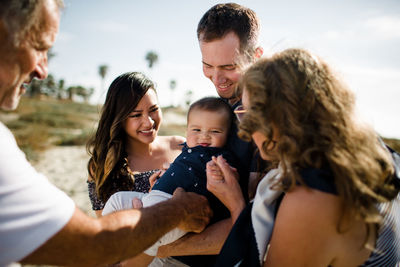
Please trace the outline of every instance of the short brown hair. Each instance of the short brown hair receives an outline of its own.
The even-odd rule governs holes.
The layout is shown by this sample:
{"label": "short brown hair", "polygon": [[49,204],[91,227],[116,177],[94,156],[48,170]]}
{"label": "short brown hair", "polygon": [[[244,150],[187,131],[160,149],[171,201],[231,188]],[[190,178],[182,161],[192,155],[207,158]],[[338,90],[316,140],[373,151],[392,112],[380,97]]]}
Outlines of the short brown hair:
{"label": "short brown hair", "polygon": [[249,53],[256,48],[260,28],[259,24],[259,20],[255,12],[252,10],[235,3],[227,3],[223,4],[218,4],[209,9],[203,16],[198,24],[197,35],[199,41],[209,42],[214,40],[223,38],[227,34],[231,32],[235,33],[238,37],[240,41],[240,45],[241,53],[248,51]]}

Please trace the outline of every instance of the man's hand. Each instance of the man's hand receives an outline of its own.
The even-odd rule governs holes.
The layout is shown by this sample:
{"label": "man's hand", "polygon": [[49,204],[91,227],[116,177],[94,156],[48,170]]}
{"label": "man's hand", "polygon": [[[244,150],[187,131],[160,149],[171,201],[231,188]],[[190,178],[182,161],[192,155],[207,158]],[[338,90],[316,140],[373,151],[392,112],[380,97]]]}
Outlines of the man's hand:
{"label": "man's hand", "polygon": [[212,211],[209,206],[207,199],[205,197],[195,193],[190,192],[186,192],[181,188],[177,188],[174,192],[171,200],[176,201],[184,211],[185,217],[178,226],[181,229],[187,232],[194,232],[198,233],[204,230],[209,222],[212,215]]}

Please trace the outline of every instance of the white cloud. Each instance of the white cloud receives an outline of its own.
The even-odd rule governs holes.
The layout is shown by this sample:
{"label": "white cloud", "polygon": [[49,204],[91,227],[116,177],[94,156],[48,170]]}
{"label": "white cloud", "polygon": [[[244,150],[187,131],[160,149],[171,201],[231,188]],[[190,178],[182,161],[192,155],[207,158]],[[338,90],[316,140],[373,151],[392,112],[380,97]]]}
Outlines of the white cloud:
{"label": "white cloud", "polygon": [[392,16],[380,16],[382,17],[377,17],[369,19],[365,22],[365,26],[368,30],[382,38],[389,39],[400,38],[400,17]]}
{"label": "white cloud", "polygon": [[337,31],[330,31],[323,33],[323,37],[329,40],[338,40],[342,38],[343,38],[343,34]]}
{"label": "white cloud", "polygon": [[354,75],[363,75],[367,77],[378,77],[384,79],[399,79],[400,81],[400,69],[394,68],[387,68],[389,67],[383,68],[362,67],[352,65],[354,66],[343,66],[343,70]]}
{"label": "white cloud", "polygon": [[128,33],[130,30],[129,25],[113,21],[109,20],[104,20],[106,21],[100,21],[92,22],[90,25],[90,27],[97,31],[100,31],[108,33]]}
{"label": "white cloud", "polygon": [[346,29],[334,30],[329,30],[321,34],[321,39],[328,41],[341,41],[346,40],[347,42],[352,41],[364,40],[364,41],[368,39],[373,40],[373,39],[386,41],[400,38],[400,17],[394,16],[390,16],[386,15],[386,16],[371,17],[363,21],[353,23],[349,25]]}

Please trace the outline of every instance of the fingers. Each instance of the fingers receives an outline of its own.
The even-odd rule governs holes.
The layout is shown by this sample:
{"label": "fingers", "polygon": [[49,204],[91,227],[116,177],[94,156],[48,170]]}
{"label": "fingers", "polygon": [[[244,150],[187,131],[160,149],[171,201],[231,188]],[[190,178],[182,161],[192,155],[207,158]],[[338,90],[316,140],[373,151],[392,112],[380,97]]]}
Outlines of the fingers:
{"label": "fingers", "polygon": [[178,196],[185,192],[185,190],[183,188],[179,187],[178,188],[177,187],[173,193],[173,196]]}
{"label": "fingers", "polygon": [[[216,183],[221,182],[230,182],[234,180],[238,180],[239,178],[236,168],[230,166],[224,158],[220,155],[221,156],[215,157],[213,156],[211,161],[207,163],[206,167],[208,182],[208,184]],[[210,186],[209,191],[212,186],[210,184]]]}
{"label": "fingers", "polygon": [[164,171],[168,169],[170,167],[170,163],[169,162],[165,162],[164,164],[163,162],[162,169],[163,171],[164,169]]}
{"label": "fingers", "polygon": [[231,167],[224,158],[220,155],[215,160],[216,165],[219,167],[225,180],[229,181],[233,179],[238,179],[238,175],[236,169]]}
{"label": "fingers", "polygon": [[212,211],[209,206],[207,199],[203,196],[192,192],[186,192],[181,188],[177,188],[173,194],[173,198],[179,201],[181,206],[185,212],[185,216],[178,227],[184,231],[193,232],[201,232],[206,226],[209,222],[210,218],[212,215]]}
{"label": "fingers", "polygon": [[221,170],[218,166],[219,165],[215,164],[214,159],[213,159],[207,163],[206,166],[206,171],[208,179],[213,179],[211,180],[219,181],[224,180],[224,178],[223,174]]}
{"label": "fingers", "polygon": [[157,180],[160,176],[161,175],[161,171],[157,171],[154,173],[149,177],[150,189],[152,188]]}
{"label": "fingers", "polygon": [[193,220],[192,225],[193,223],[193,228],[192,232],[199,233],[203,231],[206,227],[208,225],[209,221],[208,217],[204,217],[203,219]]}
{"label": "fingers", "polygon": [[166,170],[170,167],[170,163],[168,162],[164,162],[166,163],[163,163],[161,170],[159,170],[154,173],[149,177],[150,189],[152,188],[157,180],[158,179],[164,174]]}

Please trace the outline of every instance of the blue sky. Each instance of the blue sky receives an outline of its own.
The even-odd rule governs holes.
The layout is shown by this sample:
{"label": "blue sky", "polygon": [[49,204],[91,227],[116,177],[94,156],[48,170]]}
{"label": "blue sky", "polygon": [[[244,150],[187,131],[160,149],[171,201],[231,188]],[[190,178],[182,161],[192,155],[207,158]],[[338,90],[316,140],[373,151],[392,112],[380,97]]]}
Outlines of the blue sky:
{"label": "blue sky", "polygon": [[[66,80],[67,86],[78,84],[95,88],[95,93],[91,101],[95,103],[102,103],[104,99],[97,67],[103,63],[110,67],[105,83],[107,88],[114,78],[120,74],[129,71],[143,71],[156,82],[161,105],[178,104],[183,103],[185,93],[189,90],[193,91],[192,100],[208,95],[215,95],[213,84],[203,76],[201,68],[201,57],[196,36],[197,24],[201,17],[208,9],[220,1],[202,0],[150,0],[146,1],[130,0],[65,0],[66,6],[62,16],[59,35],[54,47],[55,56],[50,62],[50,70],[58,79],[62,78]],[[260,40],[266,55],[291,47],[298,47],[311,50],[326,60],[343,78],[356,93],[359,112],[365,121],[373,125],[378,132],[387,137],[400,138],[399,104],[400,100],[400,1],[396,0],[305,0],[301,1],[293,0],[270,1],[266,0],[245,0],[236,2],[251,8],[258,14],[262,25]],[[151,49],[159,54],[159,62],[150,70],[145,59],[145,53]],[[177,80],[177,86],[173,95],[169,89],[169,83],[171,79]]]}

